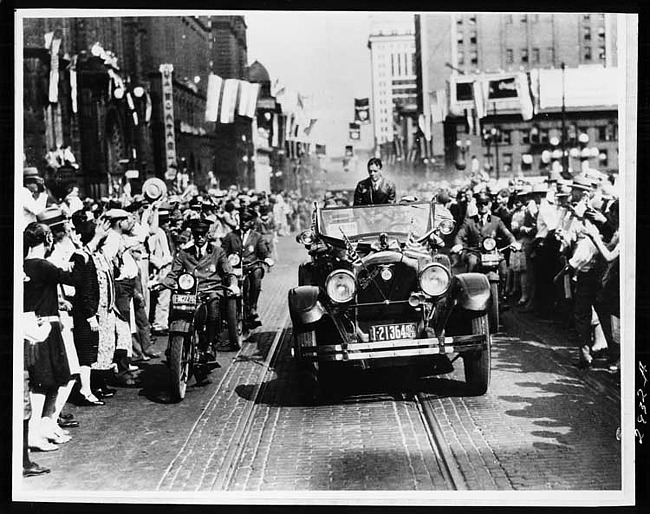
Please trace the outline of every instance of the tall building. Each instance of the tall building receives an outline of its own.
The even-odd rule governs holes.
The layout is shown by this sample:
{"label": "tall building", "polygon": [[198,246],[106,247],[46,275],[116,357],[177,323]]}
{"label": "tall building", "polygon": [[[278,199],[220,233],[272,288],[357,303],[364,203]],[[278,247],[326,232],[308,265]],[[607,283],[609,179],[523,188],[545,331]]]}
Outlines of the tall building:
{"label": "tall building", "polygon": [[568,68],[586,64],[597,64],[616,67],[616,28],[614,15],[602,13],[519,13],[507,14],[495,13],[458,13],[448,15],[451,46],[450,62],[456,68],[466,73],[514,71],[542,68],[559,67],[562,61]]}
{"label": "tall building", "polygon": [[[432,116],[433,155],[443,157],[447,170],[464,170],[467,163],[474,160],[483,168],[510,173],[537,174],[548,171],[552,164],[546,153],[556,151],[558,146],[577,148],[577,134],[589,135],[594,167],[597,163],[604,169],[617,169],[616,104],[611,101],[612,95],[603,95],[591,105],[585,98],[579,99],[574,95],[563,114],[557,102],[540,110],[533,120],[523,120],[517,103],[499,101],[486,103],[486,116],[479,120],[473,100],[472,83],[477,80],[503,77],[520,72],[529,72],[546,84],[559,79],[560,65],[564,64],[567,71],[567,87],[575,91],[575,81],[588,76],[606,77],[617,64],[616,30],[616,15],[600,13],[482,13],[463,12],[416,15],[416,41],[421,64],[418,80],[419,107],[423,115]],[[531,132],[545,135],[532,139],[526,135]],[[566,136],[559,146],[556,140],[561,139],[563,125]],[[605,104],[600,100],[610,98]]]}
{"label": "tall building", "polygon": [[398,159],[404,157],[404,145],[408,148],[412,147],[413,135],[413,128],[416,124],[414,117],[417,111],[417,75],[414,19],[410,18],[404,21],[386,21],[372,23],[368,45],[371,55],[372,83],[372,120],[376,148],[381,150],[382,155],[396,143]]}

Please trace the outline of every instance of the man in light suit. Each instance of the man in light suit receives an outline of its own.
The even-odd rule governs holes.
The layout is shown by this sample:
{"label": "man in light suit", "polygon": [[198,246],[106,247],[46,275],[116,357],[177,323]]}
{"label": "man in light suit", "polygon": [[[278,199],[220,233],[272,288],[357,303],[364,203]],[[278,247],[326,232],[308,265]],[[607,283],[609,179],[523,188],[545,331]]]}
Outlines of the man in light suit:
{"label": "man in light suit", "polygon": [[383,177],[381,172],[382,166],[382,161],[378,158],[371,158],[368,162],[368,173],[369,177],[358,182],[354,194],[353,206],[380,204],[395,203],[396,199],[396,191],[395,184],[389,180]]}

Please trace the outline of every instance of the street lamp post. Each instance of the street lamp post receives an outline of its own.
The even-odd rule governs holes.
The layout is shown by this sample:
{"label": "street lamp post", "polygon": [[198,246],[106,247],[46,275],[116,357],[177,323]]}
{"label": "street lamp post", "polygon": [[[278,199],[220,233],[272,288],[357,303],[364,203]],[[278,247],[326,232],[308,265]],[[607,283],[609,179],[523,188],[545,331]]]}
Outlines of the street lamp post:
{"label": "street lamp post", "polygon": [[561,117],[561,154],[562,173],[568,173],[568,157],[566,147],[566,140],[567,136],[566,131],[566,116],[565,93],[565,63],[561,61],[562,79],[562,94]]}
{"label": "street lamp post", "polygon": [[498,181],[500,178],[499,155],[498,149],[498,145],[500,134],[500,129],[495,126],[490,131],[494,145],[495,158],[496,178]]}

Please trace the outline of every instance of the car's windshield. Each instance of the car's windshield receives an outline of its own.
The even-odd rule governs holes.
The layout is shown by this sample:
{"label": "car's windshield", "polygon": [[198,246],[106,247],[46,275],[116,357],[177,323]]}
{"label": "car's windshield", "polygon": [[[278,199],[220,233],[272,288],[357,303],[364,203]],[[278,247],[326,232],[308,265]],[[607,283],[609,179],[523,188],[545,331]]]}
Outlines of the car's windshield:
{"label": "car's windshield", "polygon": [[366,235],[384,233],[407,236],[410,231],[417,237],[422,237],[431,227],[431,204],[427,202],[419,202],[407,204],[385,204],[369,206],[324,209],[320,209],[319,231],[321,235],[338,239],[343,239],[342,230],[349,239],[357,239]]}

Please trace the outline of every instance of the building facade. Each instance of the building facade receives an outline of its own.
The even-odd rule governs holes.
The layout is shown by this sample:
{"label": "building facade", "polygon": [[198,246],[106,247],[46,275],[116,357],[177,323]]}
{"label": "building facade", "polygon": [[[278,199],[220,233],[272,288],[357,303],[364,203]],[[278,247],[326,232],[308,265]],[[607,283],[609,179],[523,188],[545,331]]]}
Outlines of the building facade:
{"label": "building facade", "polygon": [[[593,167],[615,171],[617,167],[617,110],[616,99],[571,102],[562,110],[560,102],[537,109],[534,118],[524,122],[518,105],[505,105],[501,102],[487,102],[486,116],[480,120],[473,100],[472,81],[524,72],[531,76],[549,71],[560,73],[561,64],[572,73],[569,80],[575,88],[590,82],[577,82],[579,75],[615,68],[617,64],[616,29],[616,15],[601,13],[466,13],[456,13],[420,15],[416,17],[416,38],[422,64],[418,82],[419,104],[422,114],[431,115],[433,155],[444,155],[446,174],[449,178],[480,169],[492,170],[492,176],[531,175],[547,172],[554,164],[548,156],[560,147],[573,150],[573,154],[585,150],[575,137],[589,138],[590,162]],[[562,162],[573,170],[581,165],[570,158]],[[470,101],[460,101],[459,97],[467,94]],[[533,96],[540,94],[531,86]],[[550,140],[560,142],[553,147]]]}
{"label": "building facade", "polygon": [[376,152],[388,161],[393,156],[400,161],[408,160],[410,150],[414,148],[417,129],[417,68],[414,19],[403,22],[382,22],[373,24],[368,42],[371,58],[372,88],[372,120]]}
{"label": "building facade", "polygon": [[[199,186],[207,182],[210,171],[225,185],[248,180],[250,163],[243,158],[250,155],[250,121],[239,117],[229,126],[205,122],[207,80],[211,71],[227,78],[246,78],[245,24],[242,16],[204,17],[203,16],[160,17],[24,19],[24,149],[26,163],[42,170],[53,187],[77,182],[85,195],[97,197],[115,193],[127,183],[127,169],[132,192],[136,192],[147,177],[156,176],[170,180],[170,172],[183,171]],[[164,111],[162,64],[173,67],[170,84],[172,113]],[[51,156],[64,154],[74,156],[74,164],[55,158]]]}

